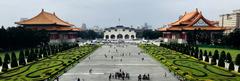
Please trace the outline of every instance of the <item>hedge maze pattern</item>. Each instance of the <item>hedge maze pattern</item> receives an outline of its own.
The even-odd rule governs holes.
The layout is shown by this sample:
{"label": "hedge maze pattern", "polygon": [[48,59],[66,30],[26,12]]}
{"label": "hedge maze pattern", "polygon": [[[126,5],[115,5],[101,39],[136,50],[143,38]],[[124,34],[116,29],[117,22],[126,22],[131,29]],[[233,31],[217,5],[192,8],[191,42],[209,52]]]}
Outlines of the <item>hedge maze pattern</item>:
{"label": "hedge maze pattern", "polygon": [[205,80],[224,81],[239,81],[240,79],[240,75],[236,73],[231,72],[222,68],[208,64],[193,57],[171,50],[153,45],[141,45],[139,46],[145,50],[145,52],[146,52],[156,59],[169,68],[169,70],[174,72],[174,74],[176,74],[182,77],[186,80],[196,81],[201,80]]}
{"label": "hedge maze pattern", "polygon": [[36,62],[31,63],[27,65],[12,69],[7,72],[3,73],[0,73],[0,80],[3,81],[36,81],[43,80],[49,78],[51,78],[51,76],[55,76],[55,75],[59,74],[59,72],[65,71],[66,68],[77,62],[83,58],[87,55],[89,54],[97,48],[97,46],[93,45],[86,45],[88,46],[83,46],[79,48],[74,48],[63,52],[45,59],[40,60]]}

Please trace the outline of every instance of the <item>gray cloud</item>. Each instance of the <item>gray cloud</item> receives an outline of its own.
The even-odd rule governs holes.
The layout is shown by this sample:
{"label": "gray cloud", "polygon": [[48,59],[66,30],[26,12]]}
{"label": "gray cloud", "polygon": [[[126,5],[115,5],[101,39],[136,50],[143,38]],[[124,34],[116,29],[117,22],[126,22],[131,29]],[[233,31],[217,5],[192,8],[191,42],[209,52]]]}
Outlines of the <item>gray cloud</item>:
{"label": "gray cloud", "polygon": [[0,2],[1,7],[0,8],[1,12],[0,13],[0,25],[9,26],[13,26],[15,21],[19,21],[20,18],[30,18],[36,15],[40,12],[42,8],[50,12],[55,12],[61,18],[76,25],[76,26],[80,26],[82,23],[86,23],[90,27],[97,25],[101,27],[105,27],[114,26],[118,24],[118,18],[121,18],[121,23],[127,26],[133,25],[134,26],[142,25],[145,21],[152,25],[156,28],[174,21],[178,18],[178,16],[182,14],[186,11],[191,11],[196,9],[194,8],[199,8],[208,19],[213,20],[218,20],[219,15],[230,12],[232,10],[240,8],[239,0],[5,0]]}

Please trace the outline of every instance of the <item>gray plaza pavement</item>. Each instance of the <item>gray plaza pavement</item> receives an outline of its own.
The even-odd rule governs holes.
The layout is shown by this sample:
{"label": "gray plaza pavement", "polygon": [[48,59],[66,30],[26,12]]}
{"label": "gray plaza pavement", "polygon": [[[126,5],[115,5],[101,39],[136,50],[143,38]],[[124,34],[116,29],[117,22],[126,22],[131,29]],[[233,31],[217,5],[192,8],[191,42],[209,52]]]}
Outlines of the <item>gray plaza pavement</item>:
{"label": "gray plaza pavement", "polygon": [[[111,48],[109,45],[104,45],[91,54],[89,57],[83,60],[71,69],[59,77],[59,81],[77,81],[77,77],[81,79],[81,81],[109,81],[108,75],[111,73],[119,72],[120,69],[125,72],[129,73],[130,75],[130,79],[121,80],[115,79],[111,79],[111,81],[138,81],[138,78],[137,78],[139,74],[150,74],[150,80],[143,80],[146,81],[178,81],[170,72],[150,56],[141,52],[141,49],[136,46],[138,45],[122,44],[112,44]],[[92,69],[92,73],[88,73],[90,69]],[[113,56],[113,59],[111,59],[111,56]],[[165,72],[167,76],[165,78]],[[139,53],[141,54],[139,56],[138,52]],[[144,58],[144,60],[141,59]],[[126,47],[121,47],[124,46]],[[116,51],[117,48],[117,53]],[[107,57],[104,56],[106,55]]]}

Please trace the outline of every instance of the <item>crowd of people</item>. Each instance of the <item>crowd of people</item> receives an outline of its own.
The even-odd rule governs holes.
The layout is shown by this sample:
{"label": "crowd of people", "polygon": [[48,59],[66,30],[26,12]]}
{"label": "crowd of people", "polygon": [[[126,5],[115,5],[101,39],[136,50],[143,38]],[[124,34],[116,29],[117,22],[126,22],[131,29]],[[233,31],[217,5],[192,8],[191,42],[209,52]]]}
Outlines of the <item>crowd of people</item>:
{"label": "crowd of people", "polygon": [[138,81],[145,80],[150,80],[150,75],[149,74],[145,75],[147,74],[141,75],[140,73],[138,76]]}
{"label": "crowd of people", "polygon": [[111,79],[116,79],[123,80],[128,79],[129,81],[130,77],[130,74],[126,72],[125,72],[120,69],[119,72],[115,72],[114,74],[112,73],[109,74],[109,81],[111,81]]}

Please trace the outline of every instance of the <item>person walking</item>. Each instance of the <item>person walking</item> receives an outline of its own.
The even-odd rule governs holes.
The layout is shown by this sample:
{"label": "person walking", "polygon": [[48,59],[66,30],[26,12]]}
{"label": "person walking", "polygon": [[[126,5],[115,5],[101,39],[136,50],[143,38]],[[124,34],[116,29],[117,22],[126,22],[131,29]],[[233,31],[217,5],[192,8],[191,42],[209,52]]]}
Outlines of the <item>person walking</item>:
{"label": "person walking", "polygon": [[89,73],[92,73],[92,69],[91,70],[90,68]]}
{"label": "person walking", "polygon": [[151,75],[147,74],[147,80],[150,80],[150,76]]}
{"label": "person walking", "polygon": [[165,71],[164,76],[165,77],[167,77],[167,73]]}
{"label": "person walking", "polygon": [[142,61],[144,61],[144,58],[142,58]]}
{"label": "person walking", "polygon": [[111,56],[111,59],[113,59],[113,56]]}
{"label": "person walking", "polygon": [[104,55],[106,59],[107,57],[106,53],[105,55]]}
{"label": "person walking", "polygon": [[111,76],[112,78],[111,72],[109,76],[109,81],[111,81]]}
{"label": "person walking", "polygon": [[80,78],[78,78],[77,81],[80,81]]}
{"label": "person walking", "polygon": [[139,74],[138,79],[138,81],[141,81],[141,74]]}

